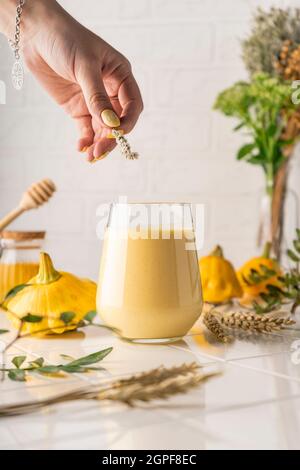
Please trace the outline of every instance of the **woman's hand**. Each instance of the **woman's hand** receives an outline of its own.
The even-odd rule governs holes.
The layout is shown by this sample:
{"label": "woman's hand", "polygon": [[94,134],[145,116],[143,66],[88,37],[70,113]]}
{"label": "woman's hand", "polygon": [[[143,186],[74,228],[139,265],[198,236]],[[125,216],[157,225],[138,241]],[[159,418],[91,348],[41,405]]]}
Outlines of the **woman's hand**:
{"label": "woman's hand", "polygon": [[21,28],[21,42],[24,46],[23,53],[26,64],[42,85],[56,101],[60,105],[76,120],[79,128],[80,136],[78,143],[78,150],[87,152],[88,160],[104,158],[115,146],[115,140],[109,137],[110,133],[109,127],[118,127],[127,133],[133,128],[143,108],[141,94],[132,73],[130,64],[126,58],[99,37],[84,27],[66,12],[55,0],[30,0],[25,5],[22,16],[24,24],[23,37]]}

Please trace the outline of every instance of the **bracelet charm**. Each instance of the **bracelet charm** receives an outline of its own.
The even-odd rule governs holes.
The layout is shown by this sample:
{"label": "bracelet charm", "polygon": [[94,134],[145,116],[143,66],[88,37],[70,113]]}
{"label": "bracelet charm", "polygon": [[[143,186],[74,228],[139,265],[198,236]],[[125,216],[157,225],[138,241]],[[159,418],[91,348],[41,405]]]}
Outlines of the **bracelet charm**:
{"label": "bracelet charm", "polygon": [[24,81],[24,71],[23,66],[20,60],[16,60],[13,65],[11,74],[12,76],[12,82],[15,89],[19,91],[20,89],[21,91]]}
{"label": "bracelet charm", "polygon": [[10,44],[14,53],[15,61],[13,65],[11,74],[13,87],[17,90],[21,90],[24,82],[24,71],[19,52],[20,48],[20,29],[21,17],[24,5],[26,0],[19,0],[16,12],[16,26],[14,40],[15,41],[9,40],[9,44]]}

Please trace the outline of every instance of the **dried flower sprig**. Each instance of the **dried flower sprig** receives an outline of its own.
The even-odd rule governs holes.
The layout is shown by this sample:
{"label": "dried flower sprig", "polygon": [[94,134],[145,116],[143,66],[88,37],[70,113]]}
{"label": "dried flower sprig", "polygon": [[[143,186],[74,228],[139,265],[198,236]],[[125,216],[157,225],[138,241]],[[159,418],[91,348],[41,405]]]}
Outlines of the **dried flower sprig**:
{"label": "dried flower sprig", "polygon": [[131,160],[135,160],[139,158],[139,154],[137,152],[133,152],[130,145],[128,141],[123,134],[119,131],[115,129],[112,129],[112,134],[115,138],[118,145],[120,146],[121,152],[125,157],[127,159]]}
{"label": "dried flower sprig", "polygon": [[300,19],[300,8],[294,8],[282,9],[273,7],[268,11],[258,8],[253,19],[252,28],[248,37],[242,41],[242,56],[245,64],[251,75],[260,72],[266,72],[272,75],[277,74],[277,70],[273,59],[279,57],[281,52],[284,41],[289,40],[296,45],[300,44],[300,31],[299,27]]}
{"label": "dried flower sprig", "polygon": [[289,39],[284,41],[281,49],[279,55],[275,58],[274,62],[274,66],[278,74],[285,80],[291,80],[291,81],[300,79],[300,45],[294,43]]}
{"label": "dried flower sprig", "polygon": [[141,374],[134,375],[126,379],[113,381],[107,385],[94,385],[90,387],[73,391],[47,399],[10,405],[0,405],[0,417],[4,417],[18,415],[36,411],[44,407],[66,402],[70,401],[85,400],[109,401],[126,404],[132,407],[137,406],[139,402],[149,402],[155,400],[164,400],[176,395],[186,393],[202,383],[219,374],[219,372],[203,372],[197,364],[193,363],[171,368],[160,367]]}

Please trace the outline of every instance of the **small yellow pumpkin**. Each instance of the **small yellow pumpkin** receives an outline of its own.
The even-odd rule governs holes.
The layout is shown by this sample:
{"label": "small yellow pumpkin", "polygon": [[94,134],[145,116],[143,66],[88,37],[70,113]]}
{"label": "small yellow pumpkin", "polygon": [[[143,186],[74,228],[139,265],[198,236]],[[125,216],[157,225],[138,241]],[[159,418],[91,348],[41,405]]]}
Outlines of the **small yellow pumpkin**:
{"label": "small yellow pumpkin", "polygon": [[203,257],[199,260],[199,264],[203,291],[203,298],[205,302],[216,303],[221,303],[226,302],[236,297],[241,297],[242,293],[242,290],[238,280],[233,266],[229,261],[224,258],[222,247],[218,246],[207,256]]}
{"label": "small yellow pumpkin", "polygon": [[[271,246],[268,242],[264,249],[262,256],[252,258],[245,263],[241,267],[237,272],[237,276],[242,287],[243,291],[243,296],[239,303],[246,305],[259,298],[260,294],[267,292],[267,285],[281,286],[281,282],[278,278],[282,273],[281,269],[276,260],[270,258],[270,250]],[[266,278],[260,282],[254,283],[250,282],[251,274],[255,273],[256,272],[261,276]],[[273,276],[266,276],[265,269],[276,272]]]}
{"label": "small yellow pumpkin", "polygon": [[[84,316],[88,312],[96,309],[96,283],[86,279],[81,279],[69,273],[56,271],[48,254],[44,253],[40,253],[39,273],[20,288],[15,294],[9,295],[3,304],[8,316],[17,329],[20,324],[20,319],[25,317],[29,314],[35,316],[42,317],[41,321],[34,322],[34,317],[32,321],[24,322],[22,329],[22,333],[32,333],[42,331],[46,334],[53,333],[59,334],[71,329],[75,328],[74,324],[78,323]],[[72,312],[74,315],[69,325],[61,317],[61,313]]]}

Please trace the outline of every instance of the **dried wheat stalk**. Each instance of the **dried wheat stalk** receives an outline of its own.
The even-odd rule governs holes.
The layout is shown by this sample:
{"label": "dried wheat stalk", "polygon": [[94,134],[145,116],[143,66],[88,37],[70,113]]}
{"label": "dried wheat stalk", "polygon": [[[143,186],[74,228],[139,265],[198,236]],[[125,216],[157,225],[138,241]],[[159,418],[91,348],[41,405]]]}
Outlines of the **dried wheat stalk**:
{"label": "dried wheat stalk", "polygon": [[4,417],[28,413],[36,411],[44,407],[66,402],[71,401],[92,399],[102,401],[108,401],[124,403],[130,406],[136,406],[138,402],[148,402],[152,400],[165,399],[175,395],[185,393],[214,376],[218,375],[218,372],[206,373],[200,371],[200,367],[195,363],[191,363],[171,368],[160,367],[144,373],[134,375],[126,379],[115,381],[106,386],[98,385],[70,392],[44,400],[28,402],[8,406],[4,405],[0,406],[0,417]]}
{"label": "dried wheat stalk", "polygon": [[136,402],[140,401],[143,402],[147,402],[158,399],[166,399],[174,395],[186,393],[191,389],[194,388],[216,374],[217,373],[208,373],[206,374],[193,372],[186,375],[181,375],[174,377],[167,378],[158,383],[156,382],[145,385],[138,383],[133,383],[124,387],[117,388],[102,392],[98,395],[97,399],[115,401],[124,403],[130,406],[134,406]]}
{"label": "dried wheat stalk", "polygon": [[217,340],[223,343],[228,343],[233,341],[233,337],[232,336],[227,334],[222,327],[220,322],[216,315],[214,315],[212,310],[205,314],[203,318],[203,322],[204,324],[211,333],[215,336]]}
{"label": "dried wheat stalk", "polygon": [[295,321],[288,317],[274,317],[274,315],[270,315],[266,314],[262,316],[262,315],[251,313],[237,312],[233,312],[226,315],[220,317],[220,323],[226,327],[234,329],[236,328],[239,329],[263,333],[268,333],[277,331],[281,330],[290,325],[295,324]]}
{"label": "dried wheat stalk", "polygon": [[227,313],[225,314],[215,309],[212,309],[204,315],[203,322],[208,329],[220,342],[225,343],[231,342],[235,339],[228,332],[229,330],[246,331],[250,333],[263,334],[276,332],[296,323],[291,317],[276,317],[272,314],[259,315],[254,313],[236,312]]}
{"label": "dried wheat stalk", "polygon": [[141,385],[147,385],[163,381],[164,380],[180,376],[180,375],[184,376],[190,373],[192,373],[198,370],[200,366],[195,362],[187,364],[182,364],[179,366],[175,366],[170,368],[166,368],[162,366],[156,368],[149,371],[136,374],[128,378],[125,378],[115,382],[113,386],[115,388],[123,387],[129,385],[136,384],[137,382]]}
{"label": "dried wheat stalk", "polygon": [[134,160],[139,158],[139,154],[137,152],[133,152],[128,141],[122,133],[117,130],[113,129],[112,134],[115,138],[118,145],[120,146],[121,152],[126,158],[130,160]]}

